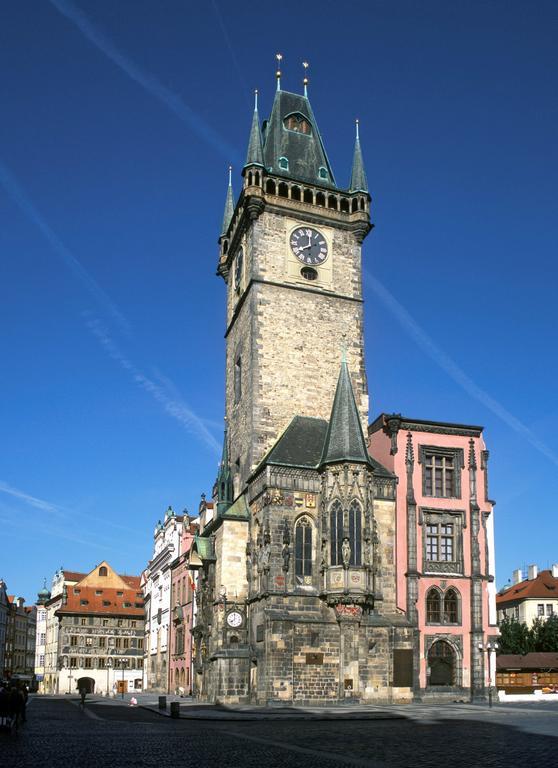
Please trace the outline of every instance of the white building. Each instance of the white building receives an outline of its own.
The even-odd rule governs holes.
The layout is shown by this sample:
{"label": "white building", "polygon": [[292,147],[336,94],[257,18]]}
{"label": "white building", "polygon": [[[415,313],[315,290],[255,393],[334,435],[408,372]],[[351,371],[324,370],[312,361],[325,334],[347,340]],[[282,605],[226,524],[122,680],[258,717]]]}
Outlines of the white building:
{"label": "white building", "polygon": [[141,583],[145,604],[145,644],[144,689],[149,690],[167,692],[169,688],[168,672],[169,668],[169,635],[171,616],[171,564],[179,553],[180,538],[182,533],[183,516],[177,516],[169,506],[162,523],[158,521],[154,533],[154,543],[153,556],[142,575]]}
{"label": "white building", "polygon": [[558,615],[558,564],[554,564],[551,569],[539,571],[536,565],[530,565],[528,569],[527,578],[523,578],[521,568],[513,572],[513,583],[502,588],[496,597],[498,623],[505,618],[514,618],[531,626],[535,619],[547,618],[553,615]]}
{"label": "white building", "polygon": [[35,643],[35,677],[39,692],[44,692],[44,682],[46,654],[47,613],[46,604],[50,598],[51,594],[46,587],[46,579],[45,584],[38,594],[37,604],[36,630]]}

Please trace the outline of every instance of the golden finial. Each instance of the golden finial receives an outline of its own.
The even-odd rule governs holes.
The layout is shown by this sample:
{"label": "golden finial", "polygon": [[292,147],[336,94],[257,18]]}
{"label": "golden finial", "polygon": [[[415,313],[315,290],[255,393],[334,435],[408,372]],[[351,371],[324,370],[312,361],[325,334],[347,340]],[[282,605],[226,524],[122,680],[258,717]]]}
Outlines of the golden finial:
{"label": "golden finial", "polygon": [[304,69],[304,76],[303,81],[304,91],[304,95],[306,98],[308,94],[307,91],[307,87],[309,82],[308,75],[308,71],[309,63],[305,61],[302,64],[302,65]]}
{"label": "golden finial", "polygon": [[277,82],[277,91],[281,90],[280,82],[281,76],[281,63],[283,56],[280,52],[276,54],[277,66],[276,76]]}

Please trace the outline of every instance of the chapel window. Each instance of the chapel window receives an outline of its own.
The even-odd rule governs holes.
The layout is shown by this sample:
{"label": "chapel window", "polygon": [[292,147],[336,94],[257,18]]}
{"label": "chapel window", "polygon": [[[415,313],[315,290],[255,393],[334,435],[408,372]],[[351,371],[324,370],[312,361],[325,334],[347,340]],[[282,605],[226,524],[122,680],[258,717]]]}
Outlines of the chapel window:
{"label": "chapel window", "polygon": [[332,505],[330,511],[330,535],[331,565],[341,565],[343,561],[342,556],[343,528],[343,511],[340,501],[335,501]]}
{"label": "chapel window", "polygon": [[351,550],[350,561],[350,565],[357,566],[361,566],[361,537],[362,517],[360,504],[354,499],[349,508],[349,542]]}
{"label": "chapel window", "polygon": [[297,522],[295,526],[295,574],[299,583],[306,583],[306,579],[312,578],[312,524],[308,517],[302,517]]}
{"label": "chapel window", "polygon": [[427,594],[426,603],[427,623],[436,624],[440,623],[441,617],[441,597],[439,591],[433,587]]}

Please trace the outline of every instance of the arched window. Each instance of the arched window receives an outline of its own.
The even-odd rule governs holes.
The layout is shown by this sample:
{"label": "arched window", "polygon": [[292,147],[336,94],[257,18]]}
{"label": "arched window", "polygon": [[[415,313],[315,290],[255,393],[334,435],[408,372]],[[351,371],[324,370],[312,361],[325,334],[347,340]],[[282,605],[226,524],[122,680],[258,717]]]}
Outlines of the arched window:
{"label": "arched window", "polygon": [[328,200],[328,208],[332,209],[337,210],[338,207],[337,202],[337,198],[334,196],[329,195]]}
{"label": "arched window", "polygon": [[324,167],[320,167],[319,170],[319,178],[322,180],[327,180],[328,178],[328,172],[326,168]]}
{"label": "arched window", "polygon": [[252,172],[249,172],[248,177],[248,184],[250,187],[253,183],[253,176]]}
{"label": "arched window", "polygon": [[99,577],[106,577],[108,576],[108,572],[107,567],[103,566],[102,565],[99,569]]}
{"label": "arched window", "polygon": [[282,170],[288,170],[289,168],[289,162],[287,158],[285,157],[280,157],[278,162],[279,166]]}
{"label": "arched window", "polygon": [[350,565],[357,566],[361,566],[361,529],[362,525],[361,516],[361,508],[359,503],[354,499],[349,506],[349,541],[351,549]]}
{"label": "arched window", "polygon": [[439,591],[432,587],[427,594],[426,601],[427,623],[441,623],[441,597]]}
{"label": "arched window", "polygon": [[311,203],[311,205],[314,201],[313,191],[311,189],[305,188],[304,191],[303,195],[303,199],[305,203]]}
{"label": "arched window", "polygon": [[353,213],[358,211],[358,201],[355,197],[352,202],[352,211]]}
{"label": "arched window", "polygon": [[256,172],[255,175],[255,183],[258,187],[260,183],[260,176],[259,172]]}
{"label": "arched window", "polygon": [[308,517],[301,517],[297,522],[295,526],[295,575],[303,582],[305,577],[311,577],[312,573],[312,524]]}
{"label": "arched window", "polygon": [[428,653],[428,659],[429,675],[428,684],[431,686],[451,686],[455,684],[455,674],[456,670],[455,657],[455,653],[450,644],[442,640],[437,640],[431,647]]}
{"label": "arched window", "polygon": [[301,113],[295,113],[287,116],[284,120],[284,127],[289,130],[308,135],[312,134],[311,124]]}
{"label": "arched window", "polygon": [[456,589],[451,588],[446,591],[444,598],[444,623],[458,623],[458,595]]}
{"label": "arched window", "polygon": [[294,185],[291,189],[291,199],[298,201],[302,200],[301,199],[301,191],[300,187]]}
{"label": "arched window", "polygon": [[326,203],[326,199],[324,194],[320,192],[319,191],[316,195],[316,205],[320,206],[325,207]]}
{"label": "arched window", "polygon": [[331,565],[341,565],[343,561],[342,556],[343,526],[343,511],[340,501],[335,501],[332,505],[330,511],[330,533]]}
{"label": "arched window", "polygon": [[344,212],[349,213],[349,202],[346,198],[342,198],[341,200],[340,207],[341,211]]}
{"label": "arched window", "polygon": [[288,185],[282,182],[278,186],[278,195],[282,197],[288,198]]}

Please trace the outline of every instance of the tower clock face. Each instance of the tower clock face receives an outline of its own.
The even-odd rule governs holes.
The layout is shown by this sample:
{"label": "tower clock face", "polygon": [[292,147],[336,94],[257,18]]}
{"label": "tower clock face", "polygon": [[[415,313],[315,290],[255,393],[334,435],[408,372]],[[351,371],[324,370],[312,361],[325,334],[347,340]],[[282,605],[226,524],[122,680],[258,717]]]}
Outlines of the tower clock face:
{"label": "tower clock face", "polygon": [[243,617],[240,611],[234,610],[229,612],[226,619],[228,626],[232,628],[237,628],[241,626],[243,622]]}
{"label": "tower clock face", "polygon": [[290,239],[290,246],[293,253],[299,261],[306,265],[320,265],[325,261],[328,255],[328,249],[327,242],[323,234],[315,229],[307,227],[299,227],[292,232]]}
{"label": "tower clock face", "polygon": [[235,261],[234,280],[234,284],[237,291],[240,287],[240,284],[242,276],[243,262],[243,248],[239,248]]}

